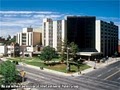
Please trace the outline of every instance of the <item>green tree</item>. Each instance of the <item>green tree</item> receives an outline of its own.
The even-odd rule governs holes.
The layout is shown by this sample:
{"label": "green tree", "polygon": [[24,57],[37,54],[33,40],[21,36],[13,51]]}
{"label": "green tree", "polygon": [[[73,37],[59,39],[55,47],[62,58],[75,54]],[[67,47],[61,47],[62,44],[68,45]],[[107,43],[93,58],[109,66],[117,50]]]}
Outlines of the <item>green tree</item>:
{"label": "green tree", "polygon": [[61,53],[60,51],[61,58],[62,62],[63,61],[67,59],[67,57],[65,53],[67,52],[67,40],[64,40],[61,44]]}
{"label": "green tree", "polygon": [[16,36],[15,35],[12,39],[11,37],[10,43],[14,42],[15,44],[16,40]]}
{"label": "green tree", "polygon": [[3,62],[0,66],[0,70],[1,68],[0,72],[4,79],[2,81],[3,84],[8,84],[15,83],[17,81],[18,75],[17,77],[18,73],[18,72],[16,68],[15,64],[13,64],[13,63],[9,61],[7,61]]}
{"label": "green tree", "polygon": [[39,56],[41,60],[44,60],[44,62],[48,61],[48,62],[57,56],[56,55],[55,49],[49,46],[45,46],[47,47],[44,47],[40,55]]}
{"label": "green tree", "polygon": [[79,49],[78,50],[78,45],[73,42],[71,42],[69,46],[70,48],[70,50],[73,55],[74,56],[75,56]]}
{"label": "green tree", "polygon": [[16,37],[15,35],[12,39],[10,35],[9,34],[7,38],[4,43],[4,44],[9,45],[13,42],[14,44],[16,41]]}
{"label": "green tree", "polygon": [[[68,59],[71,61],[68,61],[69,65],[68,66],[68,71],[72,70],[71,69],[71,63],[78,63],[76,65],[80,64],[76,61],[76,53],[77,53],[79,49],[78,50],[78,45],[73,42],[69,43],[71,44],[68,44],[69,49],[67,53],[69,54],[68,57],[69,55]],[[75,59],[75,60],[74,61],[74,59]],[[79,70],[79,67],[78,68]]]}

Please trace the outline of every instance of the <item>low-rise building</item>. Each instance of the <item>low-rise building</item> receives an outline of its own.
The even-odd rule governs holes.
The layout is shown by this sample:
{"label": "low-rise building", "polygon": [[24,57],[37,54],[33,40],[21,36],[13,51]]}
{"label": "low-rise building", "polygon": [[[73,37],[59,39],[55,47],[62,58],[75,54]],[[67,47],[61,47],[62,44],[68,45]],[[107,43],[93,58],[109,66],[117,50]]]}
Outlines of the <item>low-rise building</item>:
{"label": "low-rise building", "polygon": [[5,45],[1,45],[3,46],[0,46],[0,56],[2,56],[7,54],[7,49]]}

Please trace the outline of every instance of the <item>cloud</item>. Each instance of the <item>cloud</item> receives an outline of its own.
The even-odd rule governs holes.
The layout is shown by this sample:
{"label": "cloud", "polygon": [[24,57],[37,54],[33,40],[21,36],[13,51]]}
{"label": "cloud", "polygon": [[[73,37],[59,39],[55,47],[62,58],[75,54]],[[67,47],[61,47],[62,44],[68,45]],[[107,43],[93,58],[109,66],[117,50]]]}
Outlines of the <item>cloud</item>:
{"label": "cloud", "polygon": [[4,15],[4,17],[11,17],[16,16],[18,15],[12,14],[13,15],[6,14],[8,15]]}
{"label": "cloud", "polygon": [[0,11],[0,14],[34,14],[32,13],[37,14],[50,14],[59,13],[57,12],[45,11]]}
{"label": "cloud", "polygon": [[33,18],[45,18],[46,15],[33,15]]}
{"label": "cloud", "polygon": [[21,31],[21,27],[16,27],[18,28],[14,27],[11,27],[7,26],[9,27],[4,27],[0,28],[0,36],[7,37],[8,35],[12,35],[11,36],[18,34],[16,33]]}
{"label": "cloud", "polygon": [[120,20],[120,18],[114,17],[97,17],[97,19],[108,21],[115,21],[113,22]]}
{"label": "cloud", "polygon": [[[52,18],[54,20],[61,19],[65,19],[64,17],[68,16],[66,15],[71,15],[82,16],[86,14],[74,14],[70,13],[72,14],[66,13],[62,14],[59,12],[43,11],[0,11],[0,31],[3,30],[1,31],[5,34],[2,34],[6,36],[8,34],[12,35],[13,34],[17,33],[18,31],[22,31],[23,26],[24,27],[27,27],[32,26],[34,28],[41,27],[43,18]],[[98,19],[106,21],[112,21],[117,25],[119,26],[119,30],[120,28],[120,21],[119,23],[120,18],[112,17],[104,17],[100,16],[102,17],[97,17],[97,19]],[[1,33],[0,35],[1,37]]]}

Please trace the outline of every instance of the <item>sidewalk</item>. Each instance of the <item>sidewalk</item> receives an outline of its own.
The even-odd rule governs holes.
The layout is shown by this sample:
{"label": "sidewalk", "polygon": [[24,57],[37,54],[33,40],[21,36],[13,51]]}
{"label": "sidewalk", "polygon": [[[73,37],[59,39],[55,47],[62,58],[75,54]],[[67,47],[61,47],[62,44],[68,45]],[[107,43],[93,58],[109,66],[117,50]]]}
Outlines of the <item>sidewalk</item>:
{"label": "sidewalk", "polygon": [[[93,61],[86,61],[85,63],[90,66],[91,66],[91,68],[81,71],[82,75],[90,72],[99,68],[102,68],[113,63],[118,61],[119,59],[120,61],[120,58],[117,59],[117,60],[114,58],[108,58],[110,59],[105,62],[106,63],[99,62],[101,63],[96,63],[96,69],[94,69],[95,62]],[[42,71],[47,72],[48,72],[58,75],[58,74],[64,76],[80,76],[80,74],[78,72],[70,74],[56,71],[44,68]],[[33,68],[39,70],[41,70],[40,67],[30,65],[26,64],[24,64],[25,67]],[[19,64],[23,65],[22,63]]]}

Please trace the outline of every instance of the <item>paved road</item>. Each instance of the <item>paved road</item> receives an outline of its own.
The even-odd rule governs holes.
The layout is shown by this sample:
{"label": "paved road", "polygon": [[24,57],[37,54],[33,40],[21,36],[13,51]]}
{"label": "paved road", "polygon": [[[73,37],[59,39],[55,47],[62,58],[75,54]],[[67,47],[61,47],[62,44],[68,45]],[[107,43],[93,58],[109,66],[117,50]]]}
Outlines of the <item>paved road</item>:
{"label": "paved road", "polygon": [[[118,63],[120,63],[120,62],[113,64],[102,69],[98,69],[98,70],[96,69],[95,71],[90,73],[86,75],[81,76],[76,78],[77,77],[70,77],[57,75],[57,73],[55,74],[48,73],[41,70],[37,70],[32,68],[24,67],[24,71],[25,70],[27,74],[26,73],[26,77],[28,77],[28,81],[32,82],[33,83],[37,86],[37,84],[44,85],[49,85],[47,86],[45,87],[48,87],[49,86],[49,88],[42,88],[42,90],[119,90],[120,88],[119,89],[120,84],[117,82],[109,81],[104,79],[96,78],[93,76],[97,76],[103,72],[104,72],[109,69],[111,69],[110,71],[111,75],[112,74],[116,72],[116,77],[119,76],[119,73],[117,73],[117,67],[116,68],[112,69],[115,66],[118,66],[119,67]],[[19,69],[23,69],[23,67],[19,65],[19,66],[16,67]],[[50,87],[50,85],[52,85],[57,86],[51,89]],[[99,74],[95,74],[98,72],[99,72]],[[108,78],[106,79],[108,79],[112,78],[110,77]],[[104,75],[100,76],[101,77]],[[115,69],[115,71],[113,70]],[[37,89],[39,90],[39,88]]]}
{"label": "paved road", "polygon": [[103,68],[97,69],[91,72],[86,74],[85,76],[93,77],[96,78],[100,79],[107,80],[120,83],[120,61],[119,61],[117,62],[116,62]]}

